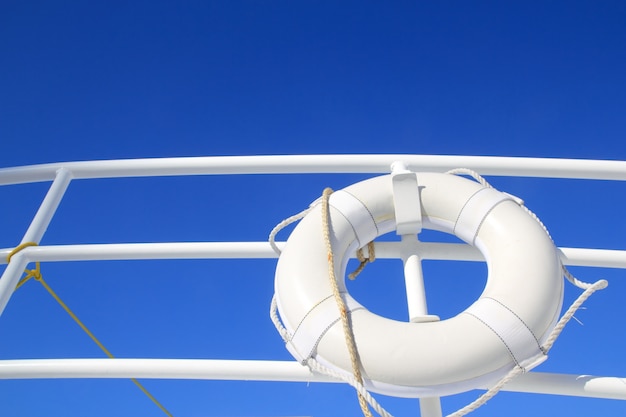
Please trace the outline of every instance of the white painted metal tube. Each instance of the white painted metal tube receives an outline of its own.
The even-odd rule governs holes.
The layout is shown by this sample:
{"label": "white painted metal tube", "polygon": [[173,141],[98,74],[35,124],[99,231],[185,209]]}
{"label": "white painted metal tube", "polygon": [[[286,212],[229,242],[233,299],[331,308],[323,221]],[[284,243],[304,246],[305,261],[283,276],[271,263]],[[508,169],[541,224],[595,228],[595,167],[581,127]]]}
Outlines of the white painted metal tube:
{"label": "white painted metal tube", "polygon": [[[50,262],[59,261],[126,260],[173,259],[245,259],[274,258],[278,257],[267,242],[174,242],[169,243],[146,243],[112,244],[68,245],[28,247],[19,252],[27,256],[30,261]],[[8,253],[10,249],[1,249],[0,258],[4,252]],[[281,247],[285,244],[281,242],[277,246]]]}
{"label": "white painted metal tube", "polygon": [[406,292],[409,316],[409,321],[414,322],[420,322],[428,313],[423,277],[421,265],[421,260],[417,254],[412,254],[404,259],[404,269]]}
{"label": "white painted metal tube", "polygon": [[403,235],[401,244],[402,250],[401,257],[403,261],[407,303],[410,322],[423,322],[438,321],[440,317],[433,315],[429,315],[428,312],[421,260],[417,250],[419,242],[416,235]]}
{"label": "white painted metal tube", "polygon": [[[66,245],[27,247],[19,253],[27,257],[28,261],[50,262],[57,261],[122,260],[171,259],[183,259],[242,258],[247,259],[278,258],[267,242],[170,242],[166,243],[95,244],[87,245]],[[616,268],[626,269],[626,250],[591,249],[575,248],[560,248],[564,265]],[[418,242],[416,246],[421,259],[440,260],[484,261],[482,254],[472,246],[463,244]],[[382,259],[401,259],[403,249],[402,242],[376,242],[376,257]],[[0,252],[0,264],[6,263],[6,257],[13,248],[2,248]],[[276,242],[280,249],[285,242]]]}
{"label": "white painted metal tube", "polygon": [[48,181],[53,179],[57,170],[64,168],[68,169],[76,179],[153,176],[231,174],[326,173],[389,173],[392,162],[403,161],[409,169],[415,171],[431,171],[440,172],[460,167],[472,168],[484,175],[499,175],[556,178],[571,178],[617,180],[626,180],[626,161],[588,160],[545,158],[492,157],[480,156],[406,155],[393,155],[306,155],[248,156],[140,159],[74,162],[57,163],[0,169],[0,185],[33,182]]}
{"label": "white painted metal tube", "polygon": [[521,392],[560,395],[626,400],[626,378],[610,377],[601,377],[585,375],[554,374],[546,373],[537,373],[531,372],[520,376],[506,385],[503,391]]}
{"label": "white painted metal tube", "polygon": [[11,258],[11,261],[0,278],[0,316],[1,316],[22,275],[25,268],[28,263],[26,256],[21,252],[19,252]]}
{"label": "white painted metal tube", "polygon": [[[314,374],[307,368],[294,361],[229,360],[191,359],[105,359],[58,359],[4,360],[0,361],[0,379],[87,378],[120,378],[230,380],[305,382],[342,382],[323,375]],[[508,391],[576,396],[626,400],[626,378],[542,373],[531,372],[520,376],[507,384],[502,391]]]}
{"label": "white painted metal tube", "polygon": [[414,322],[419,322],[424,317],[428,315],[427,305],[420,257],[414,249],[418,241],[416,235],[402,235],[402,244],[404,247],[402,257],[404,264],[404,271],[408,311],[409,315],[409,321]]}
{"label": "white painted metal tube", "polygon": [[327,376],[314,374],[306,367],[294,361],[230,360],[192,359],[104,359],[45,359],[23,360],[0,360],[0,379],[85,378],[119,378],[231,380],[277,381],[290,382],[343,382]]}
{"label": "white painted metal tube", "polygon": [[424,398],[420,398],[419,402],[420,408],[420,417],[442,417],[442,412],[441,401],[439,397],[426,397]]}
{"label": "white painted metal tube", "polygon": [[39,243],[58,207],[71,180],[71,172],[64,168],[57,170],[56,176],[52,184],[22,240],[22,243],[27,242],[34,242]]}
{"label": "white painted metal tube", "polygon": [[[59,168],[55,174],[55,178],[24,236],[21,243],[30,242],[39,243],[58,207],[71,180],[71,173],[63,168]],[[0,316],[1,316],[22,275],[25,268],[30,260],[22,252],[18,252],[11,258],[11,262],[4,271],[0,280]],[[10,253],[10,250],[2,256],[5,264]]]}
{"label": "white painted metal tube", "polygon": [[[429,315],[428,312],[421,260],[417,253],[416,246],[419,242],[416,235],[408,234],[401,237],[404,249],[402,257],[404,264],[404,271],[406,292],[409,321],[414,322],[420,322],[438,320],[438,316]],[[420,417],[442,417],[442,410],[440,397],[427,397],[419,399]]]}

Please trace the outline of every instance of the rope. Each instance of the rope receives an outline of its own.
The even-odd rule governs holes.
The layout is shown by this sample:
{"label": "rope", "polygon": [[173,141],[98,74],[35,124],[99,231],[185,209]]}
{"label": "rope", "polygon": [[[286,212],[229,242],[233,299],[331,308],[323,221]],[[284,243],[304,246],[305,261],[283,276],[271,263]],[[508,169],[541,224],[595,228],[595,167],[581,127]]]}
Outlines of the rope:
{"label": "rope", "polygon": [[[26,282],[31,278],[41,279],[40,263],[36,261],[35,265],[35,269],[25,269],[26,276],[20,279],[17,284],[15,290],[19,288]],[[17,253],[27,247],[38,246],[37,242],[27,241],[29,242],[24,242],[14,248],[7,256],[7,264],[10,263],[12,257]]]}
{"label": "rope", "polygon": [[326,367],[313,358],[309,358],[307,362],[309,368],[320,373],[342,380],[352,386],[381,417],[394,417],[390,413],[385,410],[372,396],[363,385],[362,383],[357,380],[352,376],[336,372],[331,369]]}
{"label": "rope", "polygon": [[469,175],[482,185],[487,188],[493,188],[484,177],[483,177],[475,171],[467,168],[456,168],[445,172],[446,174],[457,175]]}
{"label": "rope", "polygon": [[[359,362],[353,335],[350,326],[346,307],[340,295],[334,271],[334,260],[330,239],[329,210],[329,198],[333,191],[328,187],[324,192],[321,199],[322,209],[324,236],[328,254],[329,268],[329,275],[334,296],[341,314],[342,322],[353,369],[354,376],[342,374],[322,365],[313,358],[308,358],[306,364],[312,370],[342,380],[356,389],[362,412],[367,417],[373,417],[367,406],[368,403],[381,417],[393,417],[371,395],[363,385]],[[282,229],[306,216],[316,205],[311,205],[310,207],[282,221],[272,229],[269,235],[269,243],[275,253],[280,256],[281,252],[275,242],[275,237]],[[285,343],[290,342],[291,336],[278,317],[276,296],[273,296],[270,306],[270,317],[276,329]],[[356,270],[349,275],[349,279],[354,279],[362,271],[366,264],[375,261],[375,253],[374,242],[369,242],[368,247],[368,258],[363,255],[363,247],[356,252],[360,263]]]}
{"label": "rope", "polygon": [[290,224],[301,219],[313,209],[313,207],[310,207],[282,221],[271,230],[268,240],[270,245],[276,254],[280,256],[281,251],[275,243],[275,238],[278,232]]}
{"label": "rope", "polygon": [[367,244],[368,252],[368,257],[366,258],[363,253],[363,248],[358,249],[356,253],[358,259],[360,263],[356,270],[349,274],[348,277],[350,280],[354,280],[362,271],[368,263],[374,262],[376,258],[375,255],[375,251],[374,242],[372,241]]}
{"label": "rope", "polygon": [[524,372],[524,369],[517,364],[510,372],[476,400],[462,408],[446,416],[447,417],[459,417],[464,416],[474,411],[479,408],[492,398],[509,382]]}
{"label": "rope", "polygon": [[[43,278],[40,267],[40,263],[36,261],[34,270],[25,269],[26,276],[21,279],[16,286],[16,290],[25,284],[31,277],[38,281],[67,313],[110,359],[115,357],[112,354],[96,337],[84,324],[68,306],[60,298]],[[169,417],[173,417],[171,413],[136,379],[131,377],[131,381],[158,407]],[[38,245],[34,242],[26,242],[19,245],[11,251],[7,257],[7,264],[9,263],[13,255],[27,247]]]}
{"label": "rope", "polygon": [[595,291],[603,289],[608,286],[608,281],[602,279],[592,284],[588,284],[589,286],[576,300],[568,309],[559,321],[541,348],[547,353],[551,349],[554,343],[566,325],[580,307]]}
{"label": "rope", "polygon": [[[346,345],[349,351],[354,378],[360,383],[362,383],[362,377],[359,360],[353,333],[345,304],[340,293],[334,269],[334,256],[330,234],[329,201],[330,196],[333,191],[329,187],[323,190],[322,199],[322,223],[324,239],[327,251],[329,279],[335,300],[339,309],[345,337]],[[373,417],[367,406],[367,401],[361,393],[357,393],[362,412],[367,417]]]}
{"label": "rope", "polygon": [[274,295],[271,302],[270,309],[270,317],[273,323],[280,335],[284,342],[287,343],[291,338],[286,328],[281,323],[277,313],[277,304],[275,295]]}

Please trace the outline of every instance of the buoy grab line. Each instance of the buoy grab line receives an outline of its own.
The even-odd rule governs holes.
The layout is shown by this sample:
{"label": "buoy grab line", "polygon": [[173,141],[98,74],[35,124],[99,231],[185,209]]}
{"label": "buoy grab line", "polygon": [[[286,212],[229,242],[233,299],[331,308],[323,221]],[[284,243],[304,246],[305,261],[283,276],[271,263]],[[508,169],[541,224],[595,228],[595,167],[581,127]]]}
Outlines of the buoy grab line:
{"label": "buoy grab line", "polygon": [[[25,269],[26,275],[20,279],[15,289],[16,290],[23,286],[26,282],[32,278],[39,282],[66,312],[105,354],[110,358],[114,358],[113,354],[106,348],[76,315],[55,292],[43,278],[41,271],[40,262],[35,262],[35,269]],[[173,417],[171,413],[136,379],[131,377],[131,381],[168,417]],[[39,245],[35,242],[24,242],[13,249],[7,256],[7,265],[14,255],[25,248]]]}
{"label": "buoy grab line", "polygon": [[[334,259],[330,235],[329,200],[332,190],[327,188],[319,199],[312,203],[310,207],[295,215],[284,220],[273,229],[269,236],[269,244],[280,257],[281,252],[274,241],[278,232],[288,225],[302,219],[312,210],[314,206],[321,202],[323,237],[328,252],[327,256],[329,277],[335,300],[340,313],[346,344],[349,352],[352,365],[352,375],[345,373],[340,373],[322,364],[311,355],[300,362],[309,367],[310,371],[321,373],[342,380],[355,388],[363,414],[367,417],[371,416],[367,403],[382,417],[393,417],[372,396],[363,384],[358,353],[354,339],[348,309],[338,287],[338,282],[335,276]],[[571,283],[584,291],[572,304],[558,321],[539,349],[545,357],[566,325],[585,301],[595,292],[608,287],[608,281],[601,279],[594,283],[587,283],[579,280],[571,274],[559,258],[562,275]],[[514,367],[488,390],[471,403],[447,416],[448,417],[461,417],[479,408],[496,395],[509,381],[526,372],[525,368],[516,362]],[[287,345],[291,343],[293,336],[286,328],[279,317],[276,295],[273,296],[270,307],[270,317],[280,336]],[[361,247],[357,253],[360,264],[357,270],[348,275],[353,280],[362,270],[368,262],[373,262],[375,258],[374,245],[372,241],[367,244],[368,250],[368,258],[364,257]],[[475,171],[465,168],[458,168],[445,173],[453,175],[469,175],[485,188],[493,188],[486,180]],[[554,243],[546,227],[536,215],[524,205],[523,201],[516,197],[508,195],[532,218],[541,226],[550,240]]]}

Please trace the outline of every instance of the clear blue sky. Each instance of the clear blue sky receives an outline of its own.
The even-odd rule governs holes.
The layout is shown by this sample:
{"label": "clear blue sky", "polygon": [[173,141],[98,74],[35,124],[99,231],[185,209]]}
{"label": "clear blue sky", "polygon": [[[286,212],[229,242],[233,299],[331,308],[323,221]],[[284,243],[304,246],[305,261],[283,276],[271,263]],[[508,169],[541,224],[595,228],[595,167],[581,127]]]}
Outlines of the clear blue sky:
{"label": "clear blue sky", "polygon": [[[529,156],[626,160],[626,5],[622,2],[394,2],[247,2],[163,1],[47,2],[4,0],[0,7],[0,167],[63,161],[147,157],[319,153],[389,153]],[[273,289],[274,260],[258,261],[176,261],[44,264],[45,278],[116,356],[126,357],[290,359],[266,314]],[[183,241],[264,240],[275,223],[306,206],[326,186],[340,188],[365,176],[267,177],[220,177],[116,180],[74,182],[41,244]],[[338,385],[147,380],[144,384],[178,417],[328,416],[360,414],[352,390]],[[492,178],[497,187],[520,196],[544,221],[559,246],[625,249],[624,183]],[[539,371],[625,376],[622,302],[626,289],[625,271],[576,268],[582,279],[609,278],[610,288],[592,298],[577,316],[584,324],[571,323]],[[40,380],[36,381],[0,381],[0,414],[15,416],[158,416],[163,415],[127,380]],[[101,353],[37,283],[31,282],[17,292],[0,320],[0,358],[102,357]],[[626,404],[616,401],[502,393],[474,416],[509,415],[624,415]],[[479,293],[485,277],[481,264],[425,265],[430,307],[435,315],[461,311]],[[0,248],[18,244],[48,185],[7,186],[0,190]],[[398,264],[379,262],[353,290],[385,314],[401,317],[405,312]],[[382,403],[397,416],[417,415],[417,401],[382,398]],[[451,412],[478,396],[473,392],[444,399],[444,412]],[[566,301],[571,302],[579,292],[567,285]]]}

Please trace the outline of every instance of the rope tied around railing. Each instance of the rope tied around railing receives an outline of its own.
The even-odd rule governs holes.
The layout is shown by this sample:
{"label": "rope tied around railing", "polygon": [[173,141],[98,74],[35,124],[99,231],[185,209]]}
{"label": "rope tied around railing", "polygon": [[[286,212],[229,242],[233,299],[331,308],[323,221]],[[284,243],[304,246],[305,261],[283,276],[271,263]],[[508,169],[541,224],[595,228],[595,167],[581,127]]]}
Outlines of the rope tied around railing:
{"label": "rope tied around railing", "polygon": [[[106,355],[109,358],[114,359],[113,354],[106,348],[65,303],[61,299],[43,278],[41,271],[40,262],[35,262],[35,269],[25,269],[26,276],[22,277],[16,286],[15,291],[23,285],[31,278],[33,278],[40,283],[65,311]],[[135,377],[130,379],[151,401],[169,417],[174,417]],[[12,257],[22,250],[28,247],[38,246],[37,242],[24,242],[13,249],[7,256],[7,264],[10,263]]]}
{"label": "rope tied around railing", "polygon": [[[32,277],[39,281],[42,279],[41,271],[39,262],[35,262],[35,269],[25,269],[26,276],[20,279],[20,280],[16,286],[15,291],[19,288]],[[22,250],[28,247],[38,246],[37,242],[27,241],[29,242],[24,242],[17,246],[8,254],[6,259],[8,264],[13,256]]]}

